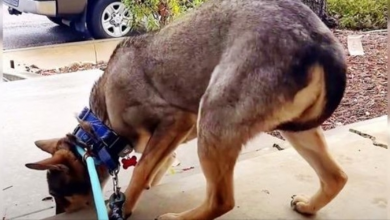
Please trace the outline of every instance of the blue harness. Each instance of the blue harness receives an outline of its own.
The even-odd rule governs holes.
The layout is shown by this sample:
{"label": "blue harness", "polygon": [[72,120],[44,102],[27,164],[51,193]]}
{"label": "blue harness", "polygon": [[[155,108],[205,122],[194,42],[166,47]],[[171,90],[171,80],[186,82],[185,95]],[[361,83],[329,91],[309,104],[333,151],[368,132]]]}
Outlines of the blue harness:
{"label": "blue harness", "polygon": [[107,167],[110,172],[114,172],[118,168],[119,164],[119,157],[122,156],[122,157],[132,152],[133,147],[129,144],[127,140],[119,136],[113,131],[99,120],[92,112],[91,110],[85,107],[79,116],[80,119],[91,124],[93,130],[97,137],[92,136],[85,131],[79,126],[77,126],[73,133],[76,137],[84,143],[89,146],[96,165],[100,165],[102,163]]}
{"label": "blue harness", "polygon": [[119,191],[119,187],[117,184],[117,174],[119,170],[119,158],[131,153],[133,147],[123,138],[119,136],[95,116],[89,108],[85,107],[79,116],[80,120],[90,123],[94,134],[93,136],[86,132],[78,125],[73,132],[73,133],[78,139],[89,147],[89,149],[85,149],[80,146],[76,146],[77,153],[86,160],[86,162],[92,188],[97,214],[99,220],[109,220],[100,183],[96,169],[96,165],[104,164],[108,169],[111,175],[113,175],[115,193],[110,198],[109,204],[113,212],[110,217],[110,219],[122,219],[122,212],[121,208],[125,200],[124,194]]}

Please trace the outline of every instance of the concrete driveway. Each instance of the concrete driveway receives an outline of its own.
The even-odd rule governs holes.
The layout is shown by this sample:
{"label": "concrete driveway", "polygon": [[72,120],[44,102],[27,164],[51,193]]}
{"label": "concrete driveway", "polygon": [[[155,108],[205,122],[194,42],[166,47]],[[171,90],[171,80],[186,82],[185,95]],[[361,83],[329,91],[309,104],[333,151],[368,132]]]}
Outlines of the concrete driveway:
{"label": "concrete driveway", "polygon": [[5,50],[40,46],[57,44],[84,41],[92,38],[65,26],[59,26],[48,20],[45,16],[30,14],[23,14],[18,16],[14,15],[9,15],[7,7],[4,4],[2,8],[3,22],[3,46]]}
{"label": "concrete driveway", "polygon": [[[1,130],[3,171],[2,178],[6,219],[96,219],[93,208],[69,215],[50,216],[54,215],[54,202],[41,200],[48,196],[44,172],[30,170],[24,167],[24,163],[35,162],[48,156],[33,145],[36,139],[59,137],[73,130],[76,123],[73,115],[80,111],[88,102],[89,91],[93,83],[100,75],[101,71],[88,71],[81,73],[76,73],[45,77],[0,84],[1,118]],[[250,142],[241,155],[235,174],[235,192],[237,201],[235,209],[219,219],[307,219],[289,209],[290,196],[297,193],[312,194],[319,185],[314,172],[300,156],[284,141],[267,135],[263,135]],[[345,128],[338,128],[338,130],[327,132],[327,139],[334,155],[344,168],[349,176],[349,183],[335,200],[311,219],[389,219],[390,215],[388,204],[389,196],[387,192],[389,168],[388,150],[375,144],[371,139],[349,131]],[[158,215],[167,212],[182,211],[197,205],[203,198],[205,191],[205,180],[200,171],[196,150],[196,140],[178,148],[178,155],[181,165],[172,169],[161,184],[145,193],[131,219],[152,219]],[[375,143],[387,144],[387,118],[383,117],[367,122],[349,126],[377,139]],[[120,185],[124,187],[129,181],[132,169],[120,172]],[[110,184],[103,190],[106,198],[112,193]],[[272,147],[275,143],[286,150],[279,151]]]}

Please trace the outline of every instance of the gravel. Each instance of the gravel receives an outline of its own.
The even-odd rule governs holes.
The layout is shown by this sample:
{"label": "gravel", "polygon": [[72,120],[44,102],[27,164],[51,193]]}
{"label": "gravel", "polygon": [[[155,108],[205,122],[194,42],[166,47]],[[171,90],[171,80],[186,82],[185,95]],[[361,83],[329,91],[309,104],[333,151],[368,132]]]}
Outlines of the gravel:
{"label": "gravel", "polygon": [[[322,126],[325,131],[336,127],[374,118],[387,114],[387,64],[387,31],[362,32],[343,30],[333,30],[333,32],[343,45],[347,56],[348,67],[347,80],[347,86],[345,95],[339,107],[329,119],[324,122]],[[101,62],[97,64],[87,63],[76,63],[69,66],[57,69],[43,70],[36,67],[26,67],[28,71],[43,75],[61,74],[83,70],[94,69],[104,69],[107,63]],[[365,55],[361,56],[349,56],[347,48],[347,35],[362,35],[361,39]],[[282,138],[278,132],[269,132],[271,135]]]}

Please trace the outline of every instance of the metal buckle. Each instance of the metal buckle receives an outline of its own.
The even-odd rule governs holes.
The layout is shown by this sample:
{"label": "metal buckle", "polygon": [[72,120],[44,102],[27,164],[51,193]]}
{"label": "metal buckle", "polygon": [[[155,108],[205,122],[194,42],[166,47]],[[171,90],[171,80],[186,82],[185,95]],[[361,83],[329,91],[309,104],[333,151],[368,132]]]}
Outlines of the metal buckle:
{"label": "metal buckle", "polygon": [[129,155],[133,150],[133,149],[130,144],[127,144],[119,154],[118,156],[123,158]]}
{"label": "metal buckle", "polygon": [[113,189],[116,196],[119,196],[120,190],[120,188],[118,184],[119,180],[118,179],[118,174],[120,170],[120,166],[117,166],[119,167],[112,172],[110,172],[111,177],[112,175],[113,183]]}

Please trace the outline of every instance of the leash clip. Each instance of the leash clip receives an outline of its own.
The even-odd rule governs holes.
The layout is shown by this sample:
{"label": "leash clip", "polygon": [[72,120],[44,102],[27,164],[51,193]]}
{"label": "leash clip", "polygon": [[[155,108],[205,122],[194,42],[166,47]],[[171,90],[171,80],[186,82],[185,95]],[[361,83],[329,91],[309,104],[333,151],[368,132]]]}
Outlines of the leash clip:
{"label": "leash clip", "polygon": [[110,219],[111,220],[123,220],[123,213],[122,209],[126,198],[125,197],[124,193],[120,192],[119,193],[118,195],[112,194],[109,199],[109,206],[111,210]]}
{"label": "leash clip", "polygon": [[109,206],[111,210],[110,219],[111,220],[123,220],[123,213],[122,209],[125,202],[126,197],[125,197],[124,193],[120,192],[120,188],[118,182],[118,178],[119,168],[121,167],[119,167],[112,172],[110,172],[113,180],[113,187],[114,193],[110,196],[109,201]]}

